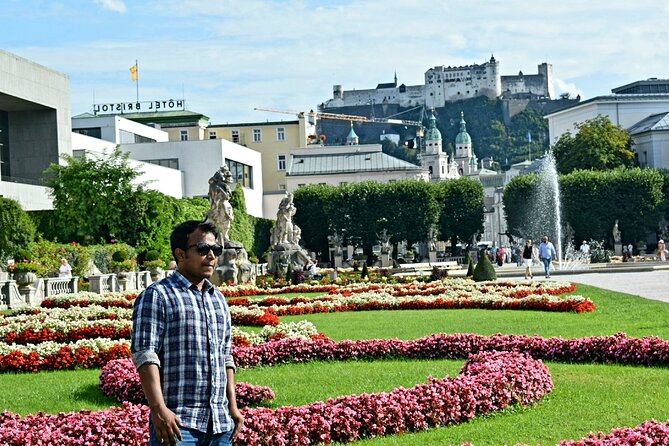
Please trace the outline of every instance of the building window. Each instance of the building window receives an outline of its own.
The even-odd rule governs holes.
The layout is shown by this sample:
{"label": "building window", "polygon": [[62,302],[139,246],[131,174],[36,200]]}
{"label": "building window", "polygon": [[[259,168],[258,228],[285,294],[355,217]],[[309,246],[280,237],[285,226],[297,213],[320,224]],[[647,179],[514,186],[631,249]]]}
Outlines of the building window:
{"label": "building window", "polygon": [[277,155],[277,169],[280,171],[285,171],[286,169],[286,155]]}
{"label": "building window", "polygon": [[214,131],[209,131],[209,139],[217,139],[217,133]]}
{"label": "building window", "polygon": [[180,140],[183,141],[188,141],[188,131],[186,130],[181,130],[180,133]]}
{"label": "building window", "polygon": [[298,188],[301,188],[306,186],[306,184],[302,183],[300,184],[298,184]]}
{"label": "building window", "polygon": [[339,183],[340,186],[344,186],[350,183],[346,181],[343,181]]}
{"label": "building window", "polygon": [[232,160],[226,159],[226,164],[228,167],[232,176],[234,182],[248,188],[253,189],[253,167]]}
{"label": "building window", "polygon": [[240,135],[239,130],[231,130],[231,139],[233,143],[235,143],[239,144],[240,142]]}
{"label": "building window", "polygon": [[262,142],[262,133],[261,129],[253,129],[253,142],[259,143],[257,142]]}
{"label": "building window", "polygon": [[286,185],[284,184],[278,184],[278,190],[283,191],[287,190],[286,189]]}
{"label": "building window", "polygon": [[95,127],[93,128],[86,128],[74,129],[72,130],[73,132],[99,139],[101,139],[101,128],[99,127]]}
{"label": "building window", "polygon": [[284,141],[286,140],[286,136],[285,129],[284,127],[280,127],[276,129],[277,133],[277,141]]}
{"label": "building window", "polygon": [[168,159],[157,159],[141,160],[144,162],[174,169],[179,169],[179,159],[177,158],[172,158]]}

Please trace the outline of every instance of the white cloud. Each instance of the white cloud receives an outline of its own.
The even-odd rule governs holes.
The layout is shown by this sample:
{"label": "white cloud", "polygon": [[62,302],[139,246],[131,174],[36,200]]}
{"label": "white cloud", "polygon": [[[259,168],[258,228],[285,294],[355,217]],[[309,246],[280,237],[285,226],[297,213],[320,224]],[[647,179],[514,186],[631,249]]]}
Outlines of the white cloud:
{"label": "white cloud", "polygon": [[583,98],[584,95],[582,90],[577,87],[574,83],[570,83],[566,82],[559,78],[553,77],[556,96],[558,96],[564,93],[569,93],[570,97],[575,98],[578,94]]}
{"label": "white cloud", "polygon": [[128,10],[123,0],[94,0],[96,4],[100,5],[104,9],[124,14]]}

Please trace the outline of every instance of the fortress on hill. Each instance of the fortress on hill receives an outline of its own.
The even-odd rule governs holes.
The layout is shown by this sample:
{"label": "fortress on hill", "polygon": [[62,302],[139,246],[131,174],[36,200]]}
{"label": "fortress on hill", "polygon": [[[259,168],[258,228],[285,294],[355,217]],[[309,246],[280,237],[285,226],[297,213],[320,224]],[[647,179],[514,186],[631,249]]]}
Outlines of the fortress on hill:
{"label": "fortress on hill", "polygon": [[450,102],[482,96],[493,98],[534,100],[539,99],[554,99],[552,64],[542,63],[538,65],[538,74],[524,75],[521,70],[517,75],[501,75],[500,64],[492,55],[490,60],[484,63],[457,67],[438,66],[428,69],[425,73],[425,83],[421,85],[408,86],[404,84],[397,85],[397,76],[395,75],[394,82],[378,84],[375,89],[353,90],[343,90],[342,85],[333,85],[333,97],[322,104],[321,109],[355,106],[380,105],[397,105],[401,107],[409,107],[424,106],[430,108],[441,108]]}

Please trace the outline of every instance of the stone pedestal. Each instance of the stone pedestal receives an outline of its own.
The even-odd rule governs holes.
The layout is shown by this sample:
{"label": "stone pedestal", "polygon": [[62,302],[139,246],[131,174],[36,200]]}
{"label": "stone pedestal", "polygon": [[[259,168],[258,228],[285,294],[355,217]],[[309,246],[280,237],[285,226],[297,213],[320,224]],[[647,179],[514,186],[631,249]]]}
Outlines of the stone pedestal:
{"label": "stone pedestal", "polygon": [[620,243],[614,243],[614,255],[617,256],[621,256],[623,255],[622,248],[622,244]]}
{"label": "stone pedestal", "polygon": [[334,264],[335,268],[341,268],[343,263],[343,256],[341,255],[335,255],[334,258]]}
{"label": "stone pedestal", "polygon": [[435,251],[429,251],[428,255],[429,257],[429,262],[432,263],[436,263],[437,261],[437,252]]}
{"label": "stone pedestal", "polygon": [[[256,276],[256,271],[255,267],[248,259],[248,254],[241,243],[233,241],[225,241],[223,254],[219,257],[218,266],[212,276],[211,280],[216,286],[228,283],[246,283],[255,282]],[[270,262],[272,261],[270,254]]]}
{"label": "stone pedestal", "polygon": [[381,256],[381,266],[382,268],[386,268],[391,266],[390,254],[388,253],[382,253]]}
{"label": "stone pedestal", "polygon": [[351,245],[347,245],[346,250],[346,254],[347,254],[346,258],[349,259],[349,260],[353,258],[354,252],[354,246]]}

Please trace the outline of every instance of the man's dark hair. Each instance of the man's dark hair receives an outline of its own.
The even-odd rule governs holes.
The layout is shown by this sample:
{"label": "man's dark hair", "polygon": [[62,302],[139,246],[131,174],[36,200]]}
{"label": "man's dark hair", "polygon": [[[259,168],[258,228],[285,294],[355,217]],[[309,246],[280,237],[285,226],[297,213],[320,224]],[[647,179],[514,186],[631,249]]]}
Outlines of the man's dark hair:
{"label": "man's dark hair", "polygon": [[175,226],[171,234],[170,239],[171,251],[176,262],[177,260],[175,250],[179,248],[185,251],[188,245],[188,236],[199,229],[202,233],[211,233],[218,239],[219,233],[217,226],[211,222],[205,221],[205,222],[194,220],[190,220]]}

